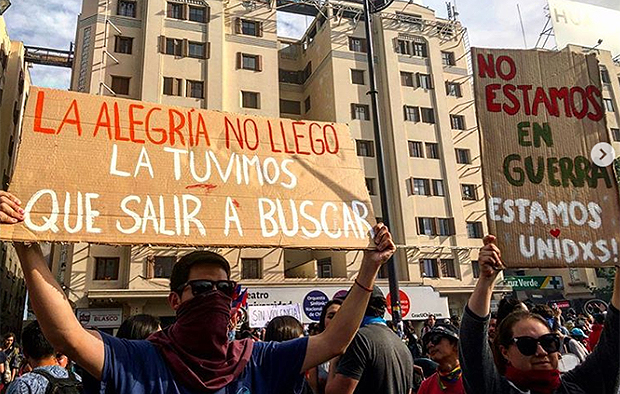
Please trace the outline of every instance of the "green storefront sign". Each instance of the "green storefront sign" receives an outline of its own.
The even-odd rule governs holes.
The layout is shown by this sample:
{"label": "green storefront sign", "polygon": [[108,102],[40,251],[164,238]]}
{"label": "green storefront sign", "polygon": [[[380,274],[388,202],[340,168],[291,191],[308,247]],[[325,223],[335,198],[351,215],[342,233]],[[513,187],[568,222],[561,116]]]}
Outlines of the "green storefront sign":
{"label": "green storefront sign", "polygon": [[503,285],[514,287],[513,290],[524,290],[545,289],[550,290],[559,289],[563,289],[563,281],[561,276],[509,276],[504,278]]}

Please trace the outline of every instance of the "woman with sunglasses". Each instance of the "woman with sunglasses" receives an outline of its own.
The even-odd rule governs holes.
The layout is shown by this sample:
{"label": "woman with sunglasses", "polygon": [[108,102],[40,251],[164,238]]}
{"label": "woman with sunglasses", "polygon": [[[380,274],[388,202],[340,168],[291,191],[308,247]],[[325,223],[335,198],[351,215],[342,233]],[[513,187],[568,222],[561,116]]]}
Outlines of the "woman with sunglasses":
{"label": "woman with sunglasses", "polygon": [[479,257],[481,268],[480,277],[475,289],[466,306],[460,330],[460,356],[466,393],[505,394],[551,394],[555,393],[570,394],[590,393],[595,394],[614,394],[619,371],[620,313],[618,309],[620,305],[620,271],[616,272],[613,296],[604,329],[600,339],[601,345],[580,365],[561,376],[558,370],[561,343],[558,335],[552,332],[546,321],[541,316],[524,311],[511,314],[499,325],[494,343],[496,350],[495,364],[487,336],[491,298],[495,281],[500,271],[504,268],[500,250],[495,244],[495,236],[486,236]]}

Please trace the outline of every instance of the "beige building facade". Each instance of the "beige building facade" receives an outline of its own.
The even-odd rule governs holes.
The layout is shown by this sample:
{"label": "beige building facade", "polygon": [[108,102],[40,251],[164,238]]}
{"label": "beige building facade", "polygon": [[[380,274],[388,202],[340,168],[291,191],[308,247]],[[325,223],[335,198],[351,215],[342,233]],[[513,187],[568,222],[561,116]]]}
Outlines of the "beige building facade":
{"label": "beige building facade", "polygon": [[[0,148],[0,174],[2,183],[1,190],[7,190],[13,170],[21,130],[20,129],[23,111],[30,83],[30,74],[24,59],[25,48],[22,42],[11,41],[8,35],[4,19],[0,15]],[[15,252],[11,244],[3,242],[0,245],[0,333],[12,331],[19,335],[21,331],[26,292],[23,274]]]}

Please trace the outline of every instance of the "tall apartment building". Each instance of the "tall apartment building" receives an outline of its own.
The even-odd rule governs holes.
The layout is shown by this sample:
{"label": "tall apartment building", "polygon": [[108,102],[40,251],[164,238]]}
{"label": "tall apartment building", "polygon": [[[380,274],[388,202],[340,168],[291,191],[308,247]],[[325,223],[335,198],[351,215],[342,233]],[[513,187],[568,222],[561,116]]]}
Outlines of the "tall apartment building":
{"label": "tall apartment building", "polygon": [[[22,114],[30,82],[30,75],[24,60],[24,46],[22,42],[11,41],[8,35],[4,19],[0,16],[0,148],[0,162],[1,190],[7,190],[14,164],[17,145],[19,139]],[[0,334],[11,330],[19,335],[21,331],[23,310],[26,296],[26,291],[22,271],[12,244],[1,242],[0,250]]]}
{"label": "tall apartment building", "polygon": [[[349,123],[377,217],[382,218],[378,190],[374,136],[371,121],[365,35],[359,7],[345,2],[323,7],[300,40],[277,38],[276,11],[272,3],[255,1],[204,2],[200,0],[142,1],[113,0],[109,1],[84,0],[76,34],[76,51],[71,90],[163,103],[258,115]],[[388,158],[391,228],[400,246],[397,258],[402,285],[412,304],[428,304],[420,290],[436,289],[424,295],[449,306],[450,313],[459,314],[475,284],[477,252],[486,229],[474,105],[468,69],[465,31],[458,22],[438,19],[432,10],[412,3],[397,2],[377,16],[374,30],[385,154]],[[172,248],[124,247],[79,244],[55,247],[55,268],[71,299],[86,317],[96,308],[112,308],[111,314],[150,313],[166,317],[172,314],[166,304],[168,278],[176,255],[184,252]],[[295,291],[348,286],[358,270],[362,253],[269,249],[220,250],[233,264],[233,277],[249,287],[253,294],[267,294],[270,289]],[[408,317],[423,321],[426,313]],[[388,287],[383,274],[379,282]]]}

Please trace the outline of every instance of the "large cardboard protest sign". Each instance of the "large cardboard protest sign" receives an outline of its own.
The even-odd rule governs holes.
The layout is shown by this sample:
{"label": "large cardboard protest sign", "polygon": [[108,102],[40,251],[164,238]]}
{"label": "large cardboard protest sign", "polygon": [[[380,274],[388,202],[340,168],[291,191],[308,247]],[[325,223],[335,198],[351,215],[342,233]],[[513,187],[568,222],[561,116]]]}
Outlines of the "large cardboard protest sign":
{"label": "large cardboard protest sign", "polygon": [[374,216],[365,183],[347,126],[339,124],[248,116],[205,110],[166,106],[136,101],[39,88],[32,88],[27,103],[17,161],[10,191],[20,198],[26,212],[23,224],[0,227],[0,238],[7,240],[74,241],[117,244],[203,245],[220,246],[271,246],[350,249],[368,247]]}
{"label": "large cardboard protest sign", "polygon": [[572,53],[566,50],[561,52],[488,49],[473,48],[472,53],[474,64],[476,103],[481,139],[482,165],[490,232],[497,235],[505,263],[512,267],[532,267],[599,266],[619,264],[620,208],[617,183],[611,166],[599,167],[591,159],[591,151],[598,142],[609,142],[602,97],[598,63],[595,56]]}

